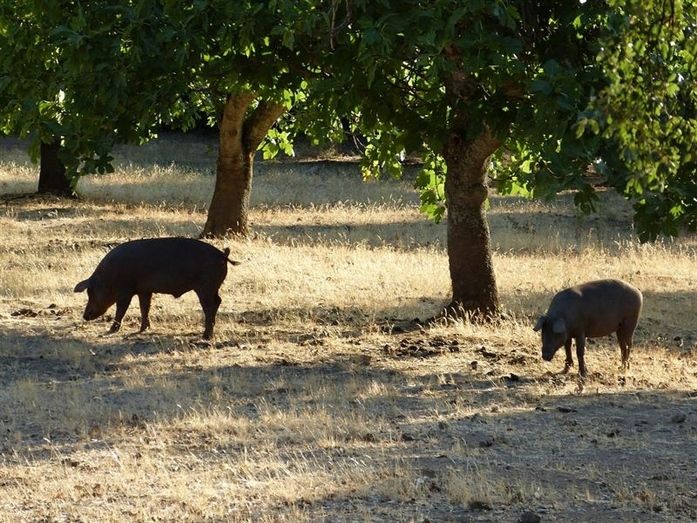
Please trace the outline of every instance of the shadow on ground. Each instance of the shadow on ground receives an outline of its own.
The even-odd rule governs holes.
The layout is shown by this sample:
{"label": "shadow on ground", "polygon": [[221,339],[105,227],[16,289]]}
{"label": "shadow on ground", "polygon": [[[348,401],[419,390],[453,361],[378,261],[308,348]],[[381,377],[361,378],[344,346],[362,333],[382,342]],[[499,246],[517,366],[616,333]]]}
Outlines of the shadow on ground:
{"label": "shadow on ground", "polygon": [[[483,373],[464,364],[448,373],[406,372],[390,365],[388,357],[358,348],[355,354],[330,355],[315,363],[297,363],[293,359],[271,358],[265,363],[240,363],[247,349],[231,347],[202,349],[172,342],[113,339],[96,347],[87,339],[65,337],[61,339],[11,332],[6,336],[13,351],[3,350],[0,379],[4,392],[0,410],[0,423],[23,435],[18,441],[0,434],[0,451],[9,459],[50,460],[108,446],[125,423],[130,433],[147,432],[147,426],[184,418],[191,409],[222,408],[256,429],[258,444],[266,444],[283,435],[279,456],[292,462],[301,450],[335,466],[357,460],[377,470],[398,466],[408,470],[404,496],[377,485],[369,491],[342,493],[340,488],[326,499],[301,501],[308,513],[329,514],[334,521],[351,520],[356,501],[377,518],[412,518],[512,521],[526,509],[556,521],[630,520],[663,521],[688,520],[697,517],[697,468],[693,457],[697,448],[697,408],[693,391],[628,390],[620,393],[593,393],[592,381],[584,394],[564,392],[576,377],[526,372],[523,364],[517,377]],[[204,436],[189,426],[185,436],[197,446],[197,459],[211,463],[244,453],[250,442],[232,437],[201,447]],[[302,430],[302,419],[311,424],[314,416],[326,417],[326,430],[341,443],[329,446],[312,431]],[[33,404],[14,394],[15,389],[25,393],[30,382],[52,397]],[[211,351],[219,351],[213,366],[184,353],[199,350],[210,359]],[[461,347],[464,363],[477,355],[473,347]],[[99,436],[79,436],[81,429],[100,426]],[[50,413],[62,421],[52,423],[49,435],[42,424]],[[289,420],[291,426],[274,425],[276,417]],[[81,415],[67,404],[81,401]],[[165,369],[154,360],[170,360]],[[346,419],[362,421],[347,425]],[[279,503],[281,514],[288,507]]]}

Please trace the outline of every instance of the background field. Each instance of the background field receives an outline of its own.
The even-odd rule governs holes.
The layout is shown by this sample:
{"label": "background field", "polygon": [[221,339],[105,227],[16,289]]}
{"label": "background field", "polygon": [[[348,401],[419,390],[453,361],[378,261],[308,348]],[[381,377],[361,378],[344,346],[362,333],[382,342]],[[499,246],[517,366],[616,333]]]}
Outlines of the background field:
{"label": "background field", "polygon": [[[498,283],[506,318],[492,325],[459,324],[420,328],[416,321],[436,314],[449,295],[444,225],[435,225],[420,214],[410,180],[364,182],[350,163],[322,161],[257,164],[250,240],[221,240],[243,264],[231,269],[224,285],[214,346],[201,345],[202,315],[195,296],[153,298],[152,331],[140,336],[135,299],[119,334],[105,336],[111,316],[87,324],[80,318],[87,296],[72,293],[75,283],[88,276],[108,249],[129,238],[199,234],[213,185],[214,144],[205,138],[172,136],[139,149],[120,149],[115,175],[82,179],[79,200],[6,196],[36,189],[37,171],[16,141],[0,142],[0,355],[0,521],[304,521],[515,521],[530,510],[546,521],[688,521],[697,519],[696,237],[640,246],[632,232],[630,208],[614,194],[604,194],[599,215],[584,217],[573,211],[570,194],[548,204],[492,195],[489,215]],[[563,356],[543,363],[532,326],[555,292],[569,284],[600,277],[621,277],[642,289],[646,302],[628,372],[619,370],[620,352],[613,338],[593,340],[585,357],[591,376],[582,387],[575,372],[562,376]]]}

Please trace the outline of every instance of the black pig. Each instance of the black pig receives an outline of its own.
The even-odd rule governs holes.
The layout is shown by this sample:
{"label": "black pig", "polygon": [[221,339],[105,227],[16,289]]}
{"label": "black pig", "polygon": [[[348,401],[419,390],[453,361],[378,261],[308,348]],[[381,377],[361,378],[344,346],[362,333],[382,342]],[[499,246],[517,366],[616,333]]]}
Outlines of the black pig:
{"label": "black pig", "polygon": [[239,262],[228,259],[229,247],[222,251],[204,242],[192,239],[172,237],[129,241],[114,248],[104,257],[90,277],[76,285],[74,292],[88,291],[88,301],[83,316],[85,320],[92,320],[104,314],[110,306],[116,303],[116,314],[109,333],[117,332],[134,295],[138,295],[141,313],[140,333],[150,326],[148,316],[153,293],[171,294],[176,298],[191,290],[197,294],[205,316],[205,327],[203,339],[212,338],[216,314],[221,301],[218,291],[227,274],[227,262],[237,266]]}
{"label": "black pig", "polygon": [[561,291],[554,296],[549,307],[547,314],[540,317],[534,329],[536,331],[542,330],[542,356],[545,361],[551,361],[556,351],[563,345],[566,353],[565,372],[573,365],[571,350],[572,339],[575,339],[580,375],[585,376],[587,372],[584,360],[585,339],[606,336],[616,332],[621,351],[622,366],[628,368],[633,335],[638,322],[642,306],[642,294],[638,289],[620,280],[607,279],[584,283]]}

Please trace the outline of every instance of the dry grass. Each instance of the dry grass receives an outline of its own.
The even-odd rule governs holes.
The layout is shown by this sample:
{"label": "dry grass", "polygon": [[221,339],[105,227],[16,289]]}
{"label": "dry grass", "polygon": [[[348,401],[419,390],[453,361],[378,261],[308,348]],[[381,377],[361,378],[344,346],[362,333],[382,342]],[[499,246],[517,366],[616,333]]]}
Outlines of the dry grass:
{"label": "dry grass", "polygon": [[[697,518],[694,488],[697,443],[695,295],[697,251],[695,237],[640,246],[633,234],[626,204],[607,193],[600,216],[578,217],[566,196],[548,204],[493,196],[489,215],[495,247],[494,260],[506,318],[490,326],[465,323],[412,330],[411,318],[433,315],[449,294],[443,225],[433,225],[418,213],[409,181],[363,182],[348,164],[261,164],[254,184],[253,239],[224,242],[244,264],[231,270],[224,286],[215,346],[200,346],[201,315],[196,298],[155,296],[150,334],[137,335],[137,303],[133,304],[121,333],[107,337],[108,318],[87,324],[80,319],[86,296],[72,293],[73,284],[87,276],[113,243],[146,236],[198,234],[213,182],[210,142],[170,138],[140,150],[122,149],[116,175],[81,180],[79,201],[49,198],[3,198],[0,210],[0,521],[385,521],[516,520],[525,509],[538,512],[544,520],[688,521]],[[561,358],[547,365],[539,357],[539,339],[530,328],[555,291],[571,283],[604,276],[625,278],[643,290],[646,303],[629,372],[619,371],[619,350],[612,339],[594,340],[587,353],[590,379],[581,387],[575,375],[560,376]],[[6,142],[0,170],[0,191],[7,193],[33,190],[37,176],[16,142]]]}

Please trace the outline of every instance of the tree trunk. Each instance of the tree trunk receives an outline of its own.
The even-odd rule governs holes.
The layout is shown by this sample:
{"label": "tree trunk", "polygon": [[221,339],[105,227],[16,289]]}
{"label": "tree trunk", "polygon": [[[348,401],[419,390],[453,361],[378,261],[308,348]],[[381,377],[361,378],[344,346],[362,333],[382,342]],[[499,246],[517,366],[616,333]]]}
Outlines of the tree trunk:
{"label": "tree trunk", "polygon": [[452,131],[444,148],[443,155],[447,165],[445,192],[447,204],[447,246],[452,287],[452,298],[446,313],[458,315],[469,313],[485,318],[494,315],[498,309],[498,295],[492,261],[489,230],[483,207],[488,195],[486,180],[486,163],[488,158],[501,144],[486,130],[473,140],[466,140],[464,132]]}
{"label": "tree trunk", "polygon": [[283,106],[270,102],[261,102],[253,112],[245,119],[246,112],[254,99],[253,93],[247,92],[237,95],[230,95],[227,100],[219,126],[219,147],[215,188],[205,225],[201,237],[215,237],[231,234],[246,236],[249,231],[249,205],[252,183],[254,154],[268,131],[284,111]]}
{"label": "tree trunk", "polygon": [[58,195],[69,196],[73,194],[69,179],[66,176],[66,170],[65,166],[59,157],[60,145],[60,140],[55,140],[48,144],[42,142],[40,148],[40,169],[38,189],[38,193],[43,194],[49,193]]}

